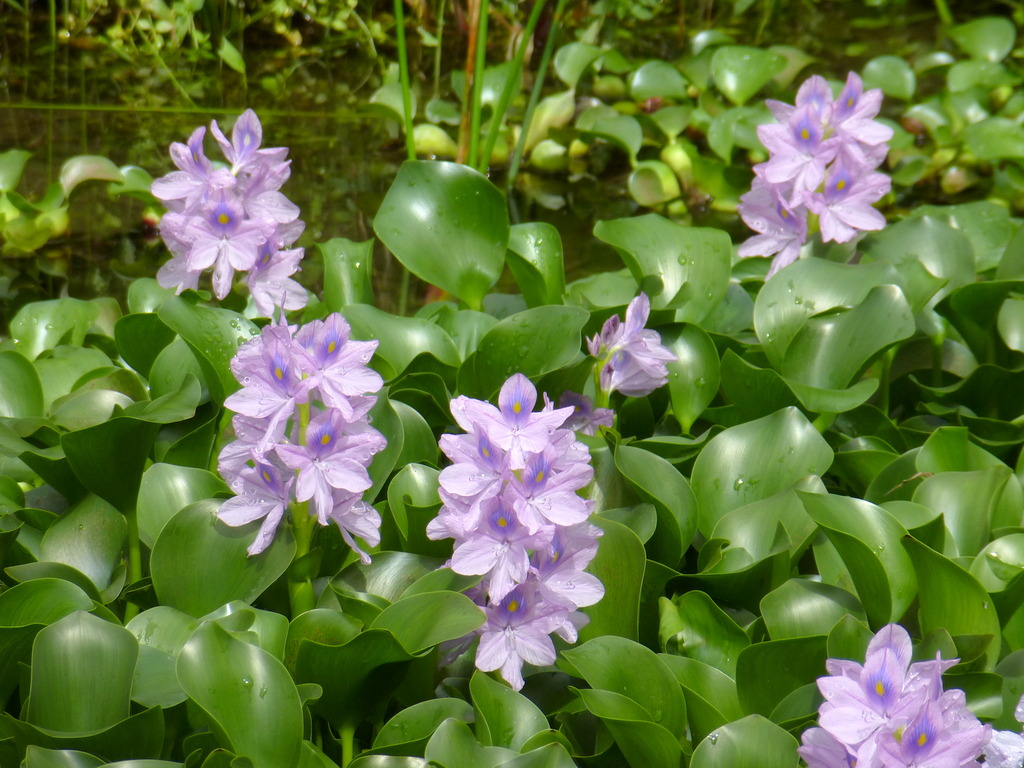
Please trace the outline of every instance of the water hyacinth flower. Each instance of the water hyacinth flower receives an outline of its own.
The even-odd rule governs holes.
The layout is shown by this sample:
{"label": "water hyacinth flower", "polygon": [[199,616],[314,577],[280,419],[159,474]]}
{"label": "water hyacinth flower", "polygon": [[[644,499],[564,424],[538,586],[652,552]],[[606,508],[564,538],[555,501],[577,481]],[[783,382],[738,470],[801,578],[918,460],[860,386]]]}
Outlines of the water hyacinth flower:
{"label": "water hyacinth flower", "polygon": [[443,503],[437,517],[427,525],[427,536],[434,540],[453,538],[455,542],[450,567],[459,574],[484,576],[475,594],[488,619],[480,630],[475,666],[483,671],[498,670],[517,691],[524,685],[523,664],[548,665],[556,660],[552,632],[573,643],[586,618],[578,609],[598,602],[605,592],[599,580],[584,571],[596,554],[600,529],[587,522],[594,503],[578,495],[594,478],[588,450],[565,425],[574,408],[555,408],[545,395],[543,408],[534,411],[538,396],[532,383],[520,373],[506,380],[498,396],[499,407],[461,395],[451,402],[451,412],[466,434],[444,434],[438,444],[453,464],[441,470],[439,493]]}
{"label": "water hyacinth flower", "polygon": [[641,293],[628,304],[624,322],[616,315],[606,321],[600,333],[588,340],[589,353],[598,360],[597,372],[599,389],[604,393],[606,401],[611,392],[618,391],[629,397],[643,397],[664,385],[668,379],[667,363],[676,361],[676,356],[661,344],[660,334],[645,327],[650,311],[650,302],[646,294]]}
{"label": "water hyacinth flower", "polygon": [[264,521],[248,555],[257,555],[269,546],[286,510],[302,502],[311,502],[313,516],[320,525],[337,524],[345,541],[367,563],[370,556],[355,542],[356,535],[372,547],[379,543],[380,515],[362,499],[363,492],[372,486],[367,469],[374,455],[386,447],[385,437],[368,423],[368,413],[383,382],[380,376],[366,366],[378,343],[349,340],[350,327],[338,313],[297,328],[280,323],[266,326],[259,335],[241,347],[232,362],[232,371],[243,387],[226,399],[225,406],[235,412],[233,423],[236,439],[224,447],[219,458],[218,469],[236,495],[222,505],[217,515],[228,525],[239,526],[260,519]]}
{"label": "water hyacinth flower", "polygon": [[809,768],[847,768],[867,766],[874,768],[899,768],[976,765],[991,732],[991,726],[981,724],[967,708],[964,692],[956,689],[943,691],[941,675],[959,660],[941,660],[911,663],[912,647],[909,635],[900,625],[890,624],[880,630],[869,643],[863,665],[853,661],[830,659],[825,663],[829,676],[818,678],[818,687],[825,700],[819,709],[819,725],[804,732],[798,752]]}
{"label": "water hyacinth flower", "polygon": [[758,137],[771,154],[768,160],[754,167],[755,178],[750,191],[742,196],[738,210],[745,223],[757,233],[739,246],[739,256],[774,256],[769,277],[797,259],[808,236],[809,214],[820,216],[821,240],[846,243],[862,232],[882,229],[886,219],[871,206],[889,192],[891,179],[875,170],[885,158],[893,131],[874,119],[880,109],[882,94],[877,88],[865,92],[860,77],[851,71],[839,96],[834,99],[827,83],[820,75],[809,78],[799,89],[794,106],[775,101],[766,102],[778,122],[759,126]]}
{"label": "water hyacinth flower", "polygon": [[173,257],[159,269],[157,280],[162,286],[180,291],[197,288],[201,274],[212,268],[212,287],[220,300],[230,292],[236,271],[247,273],[247,283],[257,310],[263,316],[270,316],[276,306],[289,310],[305,307],[307,292],[290,277],[296,272],[304,250],[291,247],[304,230],[298,208],[278,190],[290,174],[286,148],[260,148],[263,130],[256,115],[250,108],[235,121],[230,142],[214,120],[210,129],[231,168],[215,164],[204,154],[205,127],[195,130],[186,144],[172,143],[170,154],[178,170],[153,181],[152,192],[169,209],[160,222],[160,232]]}

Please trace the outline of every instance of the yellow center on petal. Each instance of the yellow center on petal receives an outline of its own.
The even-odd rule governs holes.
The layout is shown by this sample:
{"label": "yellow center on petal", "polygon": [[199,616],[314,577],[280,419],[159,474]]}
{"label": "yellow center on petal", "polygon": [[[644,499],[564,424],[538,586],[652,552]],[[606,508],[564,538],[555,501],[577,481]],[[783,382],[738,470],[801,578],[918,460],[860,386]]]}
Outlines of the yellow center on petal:
{"label": "yellow center on petal", "polygon": [[327,352],[329,353],[333,353],[337,347],[337,343],[333,340],[328,344],[327,348]]}
{"label": "yellow center on petal", "polygon": [[560,552],[556,551],[552,554],[551,558],[551,562],[557,562],[560,557]]}
{"label": "yellow center on petal", "polygon": [[497,523],[500,527],[504,528],[508,525],[508,521],[506,517],[502,516],[497,519]]}
{"label": "yellow center on petal", "polygon": [[846,105],[848,108],[852,106],[854,102],[854,98],[852,95],[848,97],[847,103]]}
{"label": "yellow center on petal", "polygon": [[283,380],[284,372],[279,366],[274,368],[274,376],[279,380]]}
{"label": "yellow center on petal", "polygon": [[920,747],[925,745],[928,741],[928,736],[926,733],[922,732],[919,736],[917,740],[917,745]]}
{"label": "yellow center on petal", "polygon": [[883,696],[885,693],[885,689],[884,685],[881,680],[875,683],[875,691],[879,696]]}
{"label": "yellow center on petal", "polygon": [[788,219],[790,215],[787,210],[783,209],[781,211],[781,216],[786,219]]}
{"label": "yellow center on petal", "polygon": [[508,612],[513,613],[519,609],[519,603],[515,600],[511,600],[508,605]]}
{"label": "yellow center on petal", "polygon": [[522,406],[520,402],[516,401],[513,405],[513,410],[515,414],[519,414],[522,410]]}
{"label": "yellow center on petal", "polygon": [[846,179],[841,179],[837,182],[835,187],[836,191],[840,191],[844,190],[847,185]]}
{"label": "yellow center on petal", "polygon": [[328,445],[331,441],[331,436],[329,433],[325,433],[320,440],[321,445]]}
{"label": "yellow center on petal", "polygon": [[806,141],[810,138],[809,129],[805,128],[801,131],[800,135],[802,139]]}
{"label": "yellow center on petal", "polygon": [[481,452],[484,457],[485,458],[489,458],[491,454],[489,448],[485,446],[481,450]]}
{"label": "yellow center on petal", "polygon": [[230,216],[226,213],[220,213],[217,218],[218,223],[225,225],[230,222]]}
{"label": "yellow center on petal", "polygon": [[266,469],[262,470],[262,476],[264,480],[268,483],[272,481],[272,477]]}
{"label": "yellow center on petal", "polygon": [[535,482],[539,484],[540,483],[544,480],[545,474],[543,470],[539,470],[535,477]]}

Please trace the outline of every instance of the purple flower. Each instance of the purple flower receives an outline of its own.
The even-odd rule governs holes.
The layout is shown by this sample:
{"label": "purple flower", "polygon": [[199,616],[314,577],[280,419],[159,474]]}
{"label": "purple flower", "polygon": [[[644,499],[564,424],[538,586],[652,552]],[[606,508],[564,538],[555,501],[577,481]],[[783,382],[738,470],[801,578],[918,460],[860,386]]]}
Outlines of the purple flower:
{"label": "purple flower", "polygon": [[376,392],[384,384],[381,376],[366,365],[372,357],[378,345],[377,341],[350,341],[350,326],[340,314],[334,313],[323,321],[314,321],[306,325],[296,336],[296,340],[304,346],[308,353],[307,363],[304,369],[309,379],[322,395],[325,405],[338,410],[349,422],[362,418],[372,405],[375,399],[366,397],[366,392]]}
{"label": "purple flower", "polygon": [[761,178],[755,178],[751,190],[742,196],[738,211],[749,227],[759,234],[750,238],[739,246],[738,253],[739,257],[775,255],[768,276],[769,277],[798,258],[800,250],[807,237],[806,209],[802,206],[794,208],[787,205],[779,191],[768,185]]}
{"label": "purple flower", "polygon": [[[347,337],[347,323],[336,314],[303,328],[290,327],[282,322],[264,327],[261,334],[239,348],[231,367],[243,387],[226,399],[225,405],[237,413],[232,419],[236,440],[226,445],[219,456],[218,468],[238,496],[222,505],[221,518],[230,525],[240,525],[262,517],[266,520],[249,554],[257,554],[267,547],[291,502],[311,501],[312,513],[321,525],[337,524],[344,541],[367,563],[370,556],[356,543],[356,536],[372,547],[379,543],[380,516],[361,496],[373,485],[367,470],[374,455],[386,446],[386,439],[368,424],[367,414],[382,383],[378,375],[358,370],[332,367],[329,361],[345,359],[347,345],[355,344],[360,357],[368,349],[371,355],[377,342],[351,342]],[[330,353],[320,355],[314,342],[311,353],[303,341],[320,339],[324,328],[346,329],[327,343]],[[330,392],[348,392],[347,409],[332,406]],[[329,371],[330,383],[325,385],[324,370]]]}
{"label": "purple flower", "polygon": [[660,343],[660,335],[655,331],[645,328],[650,309],[650,302],[646,294],[641,293],[627,306],[625,322],[621,322],[618,316],[612,316],[603,326],[600,334],[588,340],[590,354],[598,358],[600,369],[600,387],[607,393],[618,391],[630,397],[644,397],[667,383],[668,376],[667,363],[676,361],[676,356]]}
{"label": "purple flower", "polygon": [[881,230],[885,225],[885,218],[871,205],[889,192],[891,179],[883,173],[859,174],[843,163],[836,163],[829,171],[823,195],[817,196],[808,204],[809,208],[820,217],[822,238],[826,241],[847,242],[860,231]]}
{"label": "purple flower", "polygon": [[584,395],[565,390],[559,398],[559,407],[563,408],[570,407],[574,409],[572,415],[564,424],[567,429],[571,429],[585,435],[595,435],[600,427],[612,428],[614,424],[614,412],[607,408],[595,408],[592,399]]}
{"label": "purple flower", "polygon": [[254,271],[247,281],[258,311],[269,317],[276,306],[292,310],[306,305],[306,291],[289,277],[296,271],[303,250],[289,248],[302,231],[298,208],[278,191],[290,173],[285,148],[259,149],[263,131],[253,110],[246,110],[235,123],[230,143],[214,121],[210,129],[231,164],[231,169],[213,165],[203,152],[204,128],[196,129],[187,145],[172,143],[171,156],[179,170],[153,182],[152,191],[170,209],[161,222],[160,230],[173,258],[157,275],[161,285],[181,290],[197,287],[200,274],[212,267],[214,294],[223,299],[231,289],[235,271]]}

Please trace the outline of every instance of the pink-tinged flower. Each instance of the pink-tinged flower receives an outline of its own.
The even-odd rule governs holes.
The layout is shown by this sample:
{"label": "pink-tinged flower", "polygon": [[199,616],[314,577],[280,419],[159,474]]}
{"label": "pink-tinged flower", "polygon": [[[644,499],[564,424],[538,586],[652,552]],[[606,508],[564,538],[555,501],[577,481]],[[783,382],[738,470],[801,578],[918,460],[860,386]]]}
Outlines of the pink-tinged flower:
{"label": "pink-tinged flower", "polygon": [[794,262],[799,256],[800,250],[807,238],[807,226],[806,209],[802,206],[794,208],[788,206],[779,192],[759,178],[755,178],[751,190],[742,196],[738,211],[746,225],[759,234],[749,238],[739,246],[738,253],[739,257],[760,256],[775,256],[768,274],[769,278],[784,267]]}
{"label": "pink-tinged flower", "polygon": [[198,127],[189,138],[187,145],[176,142],[171,144],[170,153],[173,162],[180,170],[169,174],[154,181],[151,188],[152,194],[166,204],[170,210],[180,212],[197,205],[206,191],[210,175],[213,170],[212,162],[205,156],[203,145],[206,131],[205,127]]}
{"label": "pink-tinged flower", "polygon": [[319,522],[326,527],[332,521],[337,525],[344,541],[359,557],[362,564],[369,564],[371,560],[370,555],[360,547],[354,537],[358,536],[372,548],[380,544],[380,534],[381,516],[373,506],[363,501],[361,492],[352,492],[336,489],[333,492],[333,506],[325,517],[318,516]]}
{"label": "pink-tinged flower", "polygon": [[804,193],[816,190],[824,178],[826,165],[834,158],[837,148],[836,140],[825,139],[825,131],[820,118],[812,105],[808,104],[794,111],[786,125],[769,124],[758,126],[758,136],[772,154],[771,160],[759,166],[759,175],[772,185],[792,184],[792,193],[788,202],[789,206],[799,205]]}
{"label": "pink-tinged flower", "polygon": [[592,399],[584,395],[565,390],[559,398],[559,407],[563,408],[570,407],[574,409],[572,415],[564,424],[565,428],[570,429],[585,435],[596,435],[600,427],[612,428],[614,424],[614,412],[607,408],[595,408]]}
{"label": "pink-tinged flower", "polygon": [[314,321],[308,324],[297,334],[296,339],[306,350],[308,354],[304,371],[312,383],[320,392],[326,406],[338,410],[346,420],[353,421],[363,418],[376,401],[376,397],[368,397],[367,393],[376,392],[383,386],[381,375],[365,365],[371,360],[378,345],[378,341],[355,341],[350,339],[350,326],[340,314],[334,313],[322,321]]}
{"label": "pink-tinged flower", "polygon": [[563,462],[561,451],[554,447],[549,447],[542,451],[531,455],[519,477],[510,478],[510,494],[518,518],[531,533],[535,533],[547,525],[572,526],[584,522],[590,515],[594,503],[580,497],[577,492],[588,485],[593,478],[593,469],[590,465],[573,461]]}
{"label": "pink-tinged flower", "polygon": [[501,670],[501,674],[515,690],[520,690],[524,684],[522,669],[524,662],[536,665],[551,665],[555,660],[556,654],[550,634],[565,621],[567,612],[564,607],[548,603],[539,598],[533,585],[529,583],[518,586],[507,594],[498,605],[486,607],[487,620],[480,632],[480,641],[476,656],[476,667],[482,671]]}
{"label": "pink-tinged flower", "polygon": [[802,736],[802,744],[797,750],[798,754],[807,764],[808,768],[856,768],[857,763],[856,756],[848,751],[846,747],[822,728],[814,727],[805,731]]}
{"label": "pink-tinged flower", "polygon": [[667,383],[668,377],[667,363],[676,361],[676,356],[661,344],[660,334],[645,327],[650,311],[650,302],[646,294],[641,293],[628,304],[624,323],[616,316],[609,317],[599,335],[587,340],[590,354],[598,358],[600,367],[600,387],[607,393],[618,391],[629,397],[644,397]]}
{"label": "pink-tinged flower", "polygon": [[826,180],[824,193],[809,200],[808,207],[820,217],[821,234],[824,241],[847,242],[859,232],[879,230],[885,227],[885,217],[871,206],[889,192],[892,180],[883,173],[871,173],[867,175],[859,175],[842,163],[837,163],[830,170]]}
{"label": "pink-tinged flower", "polygon": [[990,737],[991,727],[980,723],[964,706],[962,691],[948,691],[944,697],[950,699],[949,703],[930,701],[923,705],[908,722],[886,729],[879,741],[878,759],[884,768],[959,768],[966,765],[975,765],[983,747]]}
{"label": "pink-tinged flower", "polygon": [[293,477],[285,476],[270,463],[256,462],[253,467],[246,466],[232,479],[231,486],[237,496],[224,502],[218,511],[218,517],[229,526],[237,527],[260,519],[264,520],[255,539],[248,549],[248,554],[252,556],[261,553],[270,545],[289,503]]}

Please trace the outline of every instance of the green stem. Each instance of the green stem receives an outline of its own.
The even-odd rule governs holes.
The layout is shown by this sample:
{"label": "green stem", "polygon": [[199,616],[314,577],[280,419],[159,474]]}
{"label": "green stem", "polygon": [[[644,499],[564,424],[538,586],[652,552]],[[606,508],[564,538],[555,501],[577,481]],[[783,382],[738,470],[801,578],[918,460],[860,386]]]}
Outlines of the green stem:
{"label": "green stem", "polygon": [[511,191],[521,162],[525,144],[533,114],[541,94],[546,74],[553,52],[555,40],[558,32],[561,16],[567,0],[558,0],[554,15],[542,55],[524,117],[520,137],[512,157],[506,182],[506,190]]}
{"label": "green stem", "polygon": [[932,365],[931,380],[932,386],[937,387],[942,386],[944,333],[940,333],[935,336],[931,337],[932,357]]}
{"label": "green stem", "polygon": [[437,17],[437,32],[436,36],[437,44],[435,48],[433,67],[433,94],[434,98],[439,98],[440,94],[440,87],[444,24],[444,20],[446,0],[438,0],[438,5],[436,13]]}
{"label": "green stem", "polygon": [[[309,501],[294,504],[290,509],[296,548],[293,565],[309,554],[315,520],[309,513]],[[292,618],[314,608],[316,603],[316,598],[311,579],[307,576],[299,577],[295,574],[288,574],[288,587]],[[308,402],[298,405],[299,427],[299,445],[306,445],[306,433],[310,418],[310,407]]]}
{"label": "green stem", "polygon": [[486,60],[487,36],[487,28],[489,12],[489,0],[481,0],[477,31],[472,96],[471,101],[469,145],[467,164],[475,168],[478,163],[481,114],[482,108],[481,100]]}
{"label": "green stem", "polygon": [[593,374],[595,389],[594,408],[608,408],[610,403],[610,392],[603,389],[600,382],[601,372],[606,362],[605,360],[599,359],[594,362]]}
{"label": "green stem", "polygon": [[896,348],[895,346],[886,351],[882,361],[882,367],[879,388],[880,392],[879,407],[882,412],[887,416],[889,415],[890,403],[891,367],[896,353]]}
{"label": "green stem", "polygon": [[403,112],[405,139],[408,160],[415,160],[416,154],[413,133],[413,124],[412,107],[407,48],[406,45],[404,15],[403,0],[394,0],[394,11],[396,26],[396,39],[398,52],[403,103]]}
{"label": "green stem", "polygon": [[352,761],[354,757],[354,743],[355,723],[350,720],[345,720],[342,724],[339,736],[342,750],[341,768],[346,768]]}
{"label": "green stem", "polygon": [[829,412],[822,413],[814,420],[813,425],[820,434],[823,434],[834,422],[837,414]]}
{"label": "green stem", "polygon": [[523,37],[515,55],[511,72],[494,111],[481,158],[477,168],[481,173],[485,172],[489,164],[512,93],[512,84],[516,82],[522,71],[525,55],[546,0],[536,0],[523,33]]}
{"label": "green stem", "polygon": [[950,27],[954,25],[954,20],[946,0],[935,0],[934,3],[937,13],[943,26]]}
{"label": "green stem", "polygon": [[[128,584],[137,584],[142,578],[141,548],[136,510],[131,510],[126,516],[128,531],[128,567],[129,573]],[[139,613],[139,607],[136,603],[129,601],[126,605],[124,617],[124,623],[126,624]]]}

